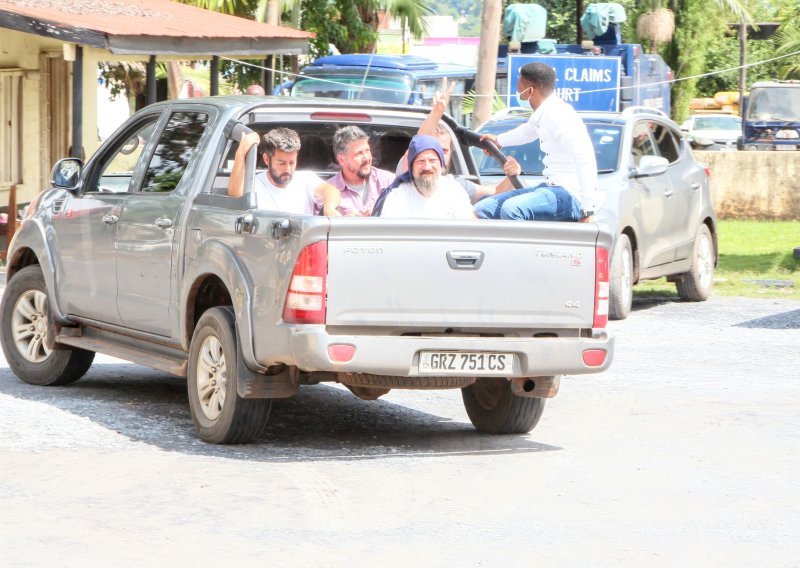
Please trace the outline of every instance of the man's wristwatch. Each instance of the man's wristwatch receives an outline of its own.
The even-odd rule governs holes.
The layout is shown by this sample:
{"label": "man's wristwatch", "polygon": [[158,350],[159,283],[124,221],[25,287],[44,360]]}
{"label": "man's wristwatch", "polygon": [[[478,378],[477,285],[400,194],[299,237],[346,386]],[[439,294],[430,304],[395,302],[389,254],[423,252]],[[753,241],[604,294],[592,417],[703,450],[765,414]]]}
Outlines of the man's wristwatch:
{"label": "man's wristwatch", "polygon": [[581,218],[584,218],[589,217],[595,214],[595,210],[583,209],[581,209],[580,212]]}

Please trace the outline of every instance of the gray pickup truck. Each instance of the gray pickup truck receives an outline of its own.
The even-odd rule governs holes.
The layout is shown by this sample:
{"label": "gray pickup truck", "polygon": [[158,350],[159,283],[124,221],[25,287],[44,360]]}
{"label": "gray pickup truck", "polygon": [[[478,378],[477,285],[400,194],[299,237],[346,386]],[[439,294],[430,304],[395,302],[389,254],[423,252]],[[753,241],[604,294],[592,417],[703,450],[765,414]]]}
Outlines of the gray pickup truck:
{"label": "gray pickup truck", "polygon": [[[244,196],[232,199],[225,190],[235,149],[243,126],[261,133],[279,125],[297,129],[303,142],[298,166],[330,177],[334,160],[330,144],[335,128],[356,123],[370,135],[376,164],[392,170],[425,116],[425,109],[264,97],[218,97],[154,104],[133,115],[85,164],[71,158],[54,165],[51,186],[30,209],[9,249],[6,288],[0,309],[3,351],[14,373],[32,385],[66,385],[84,376],[98,352],[186,377],[192,416],[200,438],[213,443],[238,443],[258,439],[266,427],[273,399],[292,396],[300,386],[335,380],[363,399],[373,400],[393,389],[461,389],[467,415],[479,432],[524,434],[538,423],[546,398],[556,395],[561,376],[603,372],[612,362],[613,340],[607,332],[609,231],[595,224],[359,218],[291,215],[257,208],[251,180],[258,165],[254,151],[248,158]],[[453,122],[453,175],[475,177],[475,165]]]}

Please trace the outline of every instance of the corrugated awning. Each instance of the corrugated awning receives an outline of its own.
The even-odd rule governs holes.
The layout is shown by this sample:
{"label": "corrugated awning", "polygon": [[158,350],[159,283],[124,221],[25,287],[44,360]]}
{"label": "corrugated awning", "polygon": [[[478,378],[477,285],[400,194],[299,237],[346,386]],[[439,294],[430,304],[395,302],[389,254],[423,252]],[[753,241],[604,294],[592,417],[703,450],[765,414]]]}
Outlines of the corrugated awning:
{"label": "corrugated awning", "polygon": [[167,0],[0,0],[0,27],[106,50],[114,54],[139,54],[193,56],[206,55],[235,55],[299,54],[307,52],[308,42],[315,34],[287,27],[270,25],[206,10]]}

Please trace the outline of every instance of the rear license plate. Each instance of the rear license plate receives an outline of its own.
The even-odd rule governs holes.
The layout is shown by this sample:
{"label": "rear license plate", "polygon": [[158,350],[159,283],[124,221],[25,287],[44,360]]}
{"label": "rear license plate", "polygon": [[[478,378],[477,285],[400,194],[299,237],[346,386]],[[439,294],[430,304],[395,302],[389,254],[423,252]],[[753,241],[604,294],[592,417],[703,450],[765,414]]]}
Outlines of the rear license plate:
{"label": "rear license plate", "polygon": [[776,145],[775,148],[776,151],[792,151],[796,150],[797,146],[791,145]]}
{"label": "rear license plate", "polygon": [[420,352],[419,373],[425,375],[470,375],[474,374],[487,375],[510,375],[513,371],[514,355],[510,353],[466,352],[429,352]]}

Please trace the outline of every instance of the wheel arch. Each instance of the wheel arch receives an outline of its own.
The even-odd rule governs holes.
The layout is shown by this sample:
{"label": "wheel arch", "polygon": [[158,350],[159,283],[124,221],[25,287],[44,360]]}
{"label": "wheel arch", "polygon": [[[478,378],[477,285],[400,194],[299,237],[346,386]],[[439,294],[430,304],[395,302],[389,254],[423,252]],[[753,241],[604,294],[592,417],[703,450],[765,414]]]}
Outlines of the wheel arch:
{"label": "wheel arch", "polygon": [[712,242],[714,247],[714,264],[715,268],[718,267],[719,258],[718,239],[718,235],[716,229],[716,222],[712,217],[708,216],[702,221],[708,228],[710,232],[712,238]]}
{"label": "wheel arch", "polygon": [[640,254],[639,243],[635,231],[632,226],[628,225],[621,230],[619,234],[623,234],[628,237],[631,247],[631,252],[633,264],[632,271],[632,284],[636,284],[639,280],[640,262]]}
{"label": "wheel arch", "polygon": [[184,309],[180,324],[180,334],[182,345],[188,352],[194,330],[203,312],[212,307],[227,305],[233,309],[236,320],[236,327],[242,341],[240,343],[243,358],[247,364],[256,367],[253,347],[251,317],[252,311],[252,281],[232,248],[221,241],[208,240],[199,247],[185,274],[181,305]]}
{"label": "wheel arch", "polygon": [[58,294],[56,266],[45,234],[45,230],[40,220],[33,218],[29,218],[24,221],[10,243],[6,273],[6,285],[21,270],[31,265],[40,265],[48,292],[51,313],[55,321],[62,324],[72,324],[67,316],[61,311]]}

